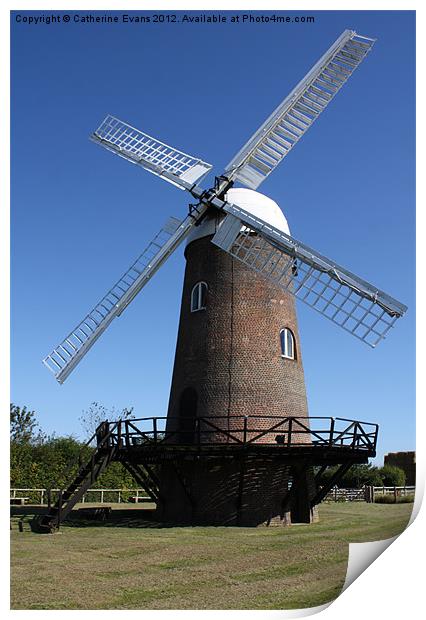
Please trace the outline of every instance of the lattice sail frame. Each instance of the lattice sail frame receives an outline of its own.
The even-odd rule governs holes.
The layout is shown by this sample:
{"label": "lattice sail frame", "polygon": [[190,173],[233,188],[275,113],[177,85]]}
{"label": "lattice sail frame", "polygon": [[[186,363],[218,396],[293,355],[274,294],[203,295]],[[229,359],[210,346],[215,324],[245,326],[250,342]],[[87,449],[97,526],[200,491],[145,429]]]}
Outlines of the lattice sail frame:
{"label": "lattice sail frame", "polygon": [[359,35],[354,31],[346,30],[342,34],[267,119],[230,162],[223,175],[231,180],[237,180],[254,191],[286,156],[327,106],[354,71],[364,59],[376,41]]}
{"label": "lattice sail frame", "polygon": [[[186,217],[183,221],[171,217],[138,258],[100,301],[85,317],[68,336],[43,359],[45,366],[52,372],[59,383],[63,383],[75,367],[106,329],[115,317],[119,316],[172,253],[183,241],[197,221],[195,215]],[[200,217],[207,207],[198,211]]]}
{"label": "lattice sail frame", "polygon": [[383,339],[399,317],[403,315],[407,308],[376,287],[361,279],[292,237],[273,227],[235,205],[227,203],[224,210],[229,213],[213,238],[212,242],[235,258],[269,279],[321,314],[370,346],[374,347]]}
{"label": "lattice sail frame", "polygon": [[[161,177],[179,188],[188,190],[200,202],[183,222],[164,229],[109,292],[77,326],[43,361],[61,384],[115,317],[119,315],[187,235],[209,206],[224,210],[229,214],[214,238],[215,243],[249,266],[271,279],[338,325],[372,346],[384,337],[395,321],[407,309],[403,305],[299,242],[235,206],[225,203],[218,197],[232,181],[236,180],[255,190],[288,153],[328,104],[371,49],[376,40],[358,35],[355,31],[346,30],[230,162],[218,186],[206,192],[197,183],[213,168],[210,164],[171,147],[111,115],[107,116],[91,137],[93,141],[127,160]],[[268,259],[263,262],[266,251]]]}
{"label": "lattice sail frame", "polygon": [[91,139],[107,149],[133,163],[141,166],[145,169],[163,178],[179,188],[188,190],[211,170],[212,166],[198,158],[193,157],[158,140],[109,114],[92,135]]}

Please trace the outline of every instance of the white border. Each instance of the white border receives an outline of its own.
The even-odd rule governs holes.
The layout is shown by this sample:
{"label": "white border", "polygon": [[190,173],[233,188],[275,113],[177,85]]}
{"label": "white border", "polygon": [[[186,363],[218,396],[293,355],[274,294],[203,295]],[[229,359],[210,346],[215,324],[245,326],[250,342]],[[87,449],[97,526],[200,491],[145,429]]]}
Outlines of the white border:
{"label": "white border", "polygon": [[[360,618],[385,617],[389,619],[407,617],[417,618],[421,615],[423,592],[423,552],[425,540],[425,511],[424,506],[410,527],[329,607],[320,615],[324,620]],[[124,4],[108,1],[91,0],[90,10],[121,10],[124,6],[126,10],[200,10],[272,10],[305,12],[309,11],[340,10],[417,10],[417,30],[419,34],[417,47],[418,85],[418,108],[423,109],[423,80],[420,71],[424,71],[424,44],[422,40],[424,35],[424,3],[413,1],[388,0],[384,2],[361,0],[345,3],[334,1],[279,2],[262,2],[249,0],[229,2],[220,1],[195,4],[191,1],[177,2],[142,3],[129,0]],[[9,205],[9,92],[9,10],[41,10],[30,1],[12,2],[5,1],[1,7],[0,37],[2,73],[5,90],[2,100],[1,115],[1,143],[3,164],[0,168],[0,190],[2,194],[2,205]],[[1,290],[2,294],[0,334],[1,349],[0,368],[2,381],[1,402],[5,426],[9,392],[5,386],[9,385],[9,216],[8,210],[3,207],[0,211],[0,234]],[[305,609],[299,612],[267,611],[222,612],[174,611],[126,611],[124,615],[142,618],[197,617],[201,616],[244,618],[272,618],[299,617],[309,615]],[[419,412],[423,414],[418,416],[417,439],[418,489],[423,488],[425,476],[424,441],[425,427],[424,420],[424,394],[418,388]],[[45,618],[46,611],[21,611],[9,612],[7,575],[9,570],[3,566],[3,585],[2,608],[4,612],[18,618],[29,613],[35,618]],[[425,258],[423,239],[419,238],[424,229],[424,208],[418,211],[418,248],[417,261],[419,274]],[[87,2],[69,2],[51,2],[48,10],[87,10]],[[3,489],[8,491],[8,455],[2,451],[2,474],[4,478]],[[124,611],[85,611],[85,615],[122,616]],[[418,386],[424,382],[424,364],[418,355],[417,366]],[[424,288],[418,276],[418,311],[423,308]],[[8,536],[8,516],[3,509],[1,534]],[[65,614],[69,617],[82,614],[76,611],[54,611],[55,617]],[[424,327],[418,322],[418,340],[424,342]],[[423,206],[423,186],[419,187],[419,204]],[[423,137],[423,122],[419,115],[419,135]],[[418,166],[424,177],[424,164],[418,156]],[[7,505],[6,492],[3,496],[3,508]],[[416,501],[415,512],[419,511],[419,496]],[[7,437],[7,431],[5,427],[3,437]]]}

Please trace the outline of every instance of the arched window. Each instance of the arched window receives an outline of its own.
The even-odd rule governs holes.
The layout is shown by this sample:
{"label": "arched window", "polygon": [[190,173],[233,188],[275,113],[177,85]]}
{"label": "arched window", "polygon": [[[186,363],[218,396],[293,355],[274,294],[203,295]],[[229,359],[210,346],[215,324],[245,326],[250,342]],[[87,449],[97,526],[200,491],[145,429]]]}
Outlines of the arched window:
{"label": "arched window", "polygon": [[206,307],[207,290],[208,290],[207,284],[204,282],[199,282],[192,288],[191,299],[191,312],[195,312],[200,310],[204,310]]}
{"label": "arched window", "polygon": [[288,359],[296,359],[295,341],[294,336],[290,329],[284,327],[280,332],[281,356]]}

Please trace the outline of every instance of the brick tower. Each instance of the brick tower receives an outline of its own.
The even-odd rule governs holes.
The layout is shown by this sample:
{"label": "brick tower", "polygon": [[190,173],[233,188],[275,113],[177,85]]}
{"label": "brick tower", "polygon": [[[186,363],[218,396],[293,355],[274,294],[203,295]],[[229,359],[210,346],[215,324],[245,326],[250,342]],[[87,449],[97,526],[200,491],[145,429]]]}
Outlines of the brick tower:
{"label": "brick tower", "polygon": [[[221,220],[214,216],[205,220],[192,234],[185,249],[186,265],[178,335],[169,405],[167,430],[185,430],[186,442],[191,442],[192,420],[203,417],[214,418],[215,428],[230,431],[241,426],[241,417],[246,415],[248,432],[260,431],[271,426],[271,416],[281,419],[287,416],[308,417],[308,412],[300,343],[294,297],[215,246],[211,240]],[[312,469],[302,473],[306,478],[291,511],[283,511],[282,498],[298,468],[254,455],[243,464],[234,458],[181,462],[179,471],[171,464],[163,464],[160,477],[160,492],[168,501],[158,507],[159,516],[165,520],[184,523],[224,525],[255,525],[295,521],[309,521],[313,518],[308,501],[313,492]],[[259,193],[245,189],[230,189],[227,195],[228,200],[260,216],[266,221],[288,233],[286,219],[276,203]],[[227,436],[209,427],[209,432],[202,433],[202,442],[227,441]],[[242,496],[237,490],[244,488]]]}

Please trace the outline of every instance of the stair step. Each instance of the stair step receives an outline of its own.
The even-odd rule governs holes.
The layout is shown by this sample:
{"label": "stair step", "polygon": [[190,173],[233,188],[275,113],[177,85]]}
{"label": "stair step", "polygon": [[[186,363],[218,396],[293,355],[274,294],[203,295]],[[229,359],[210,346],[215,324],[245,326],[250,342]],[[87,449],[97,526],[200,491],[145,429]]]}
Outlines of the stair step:
{"label": "stair step", "polygon": [[110,448],[107,450],[97,451],[86,465],[81,468],[74,479],[62,493],[61,502],[57,501],[40,520],[41,526],[52,530],[59,526],[60,522],[69,514],[79,498],[83,495],[84,490],[89,481],[89,474],[95,480],[103,471],[108,463],[112,460],[115,448]]}

